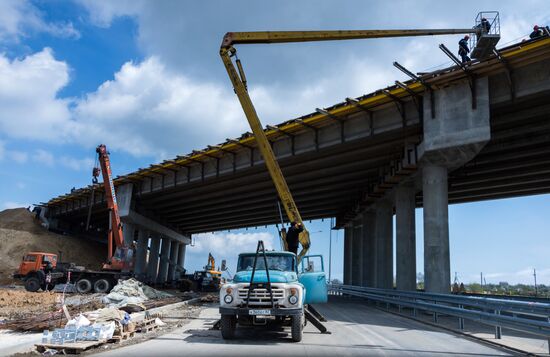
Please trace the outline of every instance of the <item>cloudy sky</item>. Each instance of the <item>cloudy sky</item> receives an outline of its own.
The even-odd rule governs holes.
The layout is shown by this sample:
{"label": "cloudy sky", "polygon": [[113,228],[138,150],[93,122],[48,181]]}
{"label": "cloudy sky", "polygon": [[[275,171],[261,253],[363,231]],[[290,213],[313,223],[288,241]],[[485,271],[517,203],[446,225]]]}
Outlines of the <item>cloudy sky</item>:
{"label": "cloudy sky", "polygon": [[[502,45],[525,37],[535,23],[550,23],[547,0],[505,1],[478,1],[475,8],[456,1],[275,1],[271,2],[251,1],[54,1],[2,0],[0,4],[0,182],[0,209],[37,203],[90,182],[95,146],[104,142],[111,150],[114,174],[123,174],[157,161],[217,143],[246,131],[247,125],[218,55],[222,35],[228,31],[312,29],[358,29],[471,27],[478,10],[497,10],[501,11]],[[415,71],[425,71],[448,65],[448,60],[436,46],[441,42],[454,49],[458,40],[455,35],[436,38],[395,39],[298,44],[241,46],[238,52],[247,72],[251,94],[264,124],[280,122],[341,101],[346,97],[358,96],[388,85],[403,76],[390,65],[395,60]],[[548,234],[548,195],[530,198],[456,206],[451,208],[452,266],[464,280],[475,279],[481,270],[498,280],[531,279],[523,273],[536,266],[550,280],[547,245],[542,243]],[[235,248],[227,257],[256,240],[259,235],[277,245],[270,229],[198,237],[190,253],[192,270],[204,264],[206,252],[229,240]],[[329,224],[325,222],[313,222],[314,251],[328,253]],[[336,252],[333,262],[335,273],[341,275],[341,252]],[[418,269],[422,270],[422,242],[419,237]],[[336,248],[341,250],[341,233],[333,232]],[[418,209],[418,233],[421,238],[421,213]]]}

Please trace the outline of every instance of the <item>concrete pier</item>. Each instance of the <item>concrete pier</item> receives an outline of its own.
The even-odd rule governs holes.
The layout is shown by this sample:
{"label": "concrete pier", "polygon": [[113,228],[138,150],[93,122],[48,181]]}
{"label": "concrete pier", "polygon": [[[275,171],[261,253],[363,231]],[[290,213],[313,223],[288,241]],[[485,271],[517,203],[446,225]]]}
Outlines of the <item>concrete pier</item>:
{"label": "concrete pier", "polygon": [[162,237],[162,247],[160,257],[159,270],[156,282],[159,284],[163,284],[167,281],[169,264],[170,260],[169,258],[171,242],[170,238],[166,237]]}
{"label": "concrete pier", "polygon": [[358,286],[362,284],[362,277],[363,269],[362,260],[363,248],[362,225],[362,219],[358,219],[353,222],[353,232],[352,255],[351,253],[352,261],[352,269],[351,267],[352,275],[352,285],[356,285]]}
{"label": "concrete pier", "polygon": [[353,264],[352,260],[353,238],[353,228],[351,224],[345,227],[344,236],[344,266],[343,268],[344,272],[343,276],[344,284],[351,285],[352,283],[352,268]]}
{"label": "concrete pier", "polygon": [[447,168],[443,166],[431,165],[425,165],[422,171],[423,177],[423,200],[424,208],[423,212],[424,218],[424,261],[425,289],[428,292],[441,293],[450,293],[450,266],[449,243],[448,210],[448,199]]}
{"label": "concrete pier", "polygon": [[159,261],[160,245],[161,241],[160,237],[156,234],[151,234],[151,244],[147,269],[147,281],[150,283],[156,283],[158,272]]}
{"label": "concrete pier", "polygon": [[124,242],[127,246],[131,246],[134,241],[135,233],[135,225],[130,223],[123,223],[123,234]]}
{"label": "concrete pier", "polygon": [[376,215],[374,211],[364,211],[362,218],[363,226],[362,233],[362,281],[361,286],[370,287],[374,287],[376,279],[376,260],[375,256],[376,248],[375,230],[376,226]]}
{"label": "concrete pier", "polygon": [[135,255],[136,255],[134,270],[136,278],[143,281],[146,277],[147,259],[148,245],[149,237],[149,233],[143,229],[138,230],[138,238]]}
{"label": "concrete pier", "polygon": [[179,243],[178,248],[177,265],[179,269],[179,270],[183,271],[185,262],[186,244],[182,243]]}
{"label": "concrete pier", "polygon": [[169,260],[168,275],[167,280],[170,282],[174,280],[175,280],[175,274],[177,263],[177,256],[179,252],[178,245],[180,244],[176,241],[174,239],[171,243],[170,248],[170,255]]}
{"label": "concrete pier", "polygon": [[395,199],[396,213],[396,288],[399,290],[416,290],[416,261],[415,206],[415,190],[412,184],[397,186]]}
{"label": "concrete pier", "polygon": [[390,289],[393,287],[393,206],[390,200],[386,199],[381,199],[376,205],[376,227],[375,231],[376,249],[376,276],[375,287],[379,288]]}

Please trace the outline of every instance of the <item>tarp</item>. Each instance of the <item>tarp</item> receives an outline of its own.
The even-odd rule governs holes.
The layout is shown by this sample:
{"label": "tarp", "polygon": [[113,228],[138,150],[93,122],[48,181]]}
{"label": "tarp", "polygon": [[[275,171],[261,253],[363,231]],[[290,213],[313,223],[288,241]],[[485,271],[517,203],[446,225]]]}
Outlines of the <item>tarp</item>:
{"label": "tarp", "polygon": [[138,305],[150,299],[157,299],[171,297],[172,295],[152,288],[132,278],[125,280],[119,280],[117,285],[112,289],[110,293],[103,298],[103,302],[113,307],[122,307],[128,305]]}

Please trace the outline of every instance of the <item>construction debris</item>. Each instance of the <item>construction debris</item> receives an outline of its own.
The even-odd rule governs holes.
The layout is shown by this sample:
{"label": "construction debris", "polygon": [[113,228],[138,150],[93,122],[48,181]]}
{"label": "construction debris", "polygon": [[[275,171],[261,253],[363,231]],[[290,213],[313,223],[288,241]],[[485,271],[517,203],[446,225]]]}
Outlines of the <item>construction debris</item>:
{"label": "construction debris", "polygon": [[152,299],[161,299],[173,297],[172,295],[152,288],[132,278],[125,280],[119,280],[118,284],[112,289],[110,293],[103,298],[104,303],[110,306],[123,307],[129,305],[140,306],[145,302]]}

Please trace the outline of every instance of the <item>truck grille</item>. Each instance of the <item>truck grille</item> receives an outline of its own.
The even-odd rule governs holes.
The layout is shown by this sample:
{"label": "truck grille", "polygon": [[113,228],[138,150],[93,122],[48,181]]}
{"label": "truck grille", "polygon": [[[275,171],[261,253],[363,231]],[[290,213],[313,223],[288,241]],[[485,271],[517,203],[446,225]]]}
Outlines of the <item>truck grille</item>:
{"label": "truck grille", "polygon": [[[270,296],[268,289],[264,288],[255,288],[250,293],[250,304],[263,305],[270,305],[271,301]],[[277,303],[284,298],[284,289],[276,288],[272,288],[273,299],[274,303]],[[239,299],[241,299],[246,303],[247,301],[248,288],[243,288],[238,290]]]}

